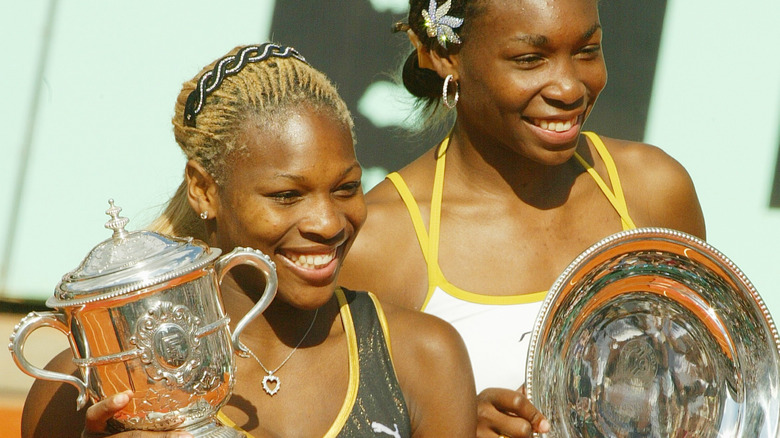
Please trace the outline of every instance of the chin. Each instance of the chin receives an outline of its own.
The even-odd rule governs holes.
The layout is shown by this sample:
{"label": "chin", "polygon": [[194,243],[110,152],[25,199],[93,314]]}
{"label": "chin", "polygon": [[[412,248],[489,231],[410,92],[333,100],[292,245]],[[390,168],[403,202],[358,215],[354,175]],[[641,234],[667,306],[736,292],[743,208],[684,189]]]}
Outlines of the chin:
{"label": "chin", "polygon": [[576,144],[575,147],[563,150],[549,151],[545,156],[545,164],[552,166],[557,166],[562,165],[566,163],[572,159],[576,150]]}
{"label": "chin", "polygon": [[577,142],[565,145],[557,145],[553,149],[547,144],[528,144],[524,150],[517,152],[527,159],[544,166],[548,166],[552,167],[564,164],[571,160],[577,148]]}
{"label": "chin", "polygon": [[321,307],[330,301],[333,297],[337,286],[335,282],[329,282],[322,284],[316,284],[296,285],[295,289],[283,299],[289,304],[299,309],[312,310]]}

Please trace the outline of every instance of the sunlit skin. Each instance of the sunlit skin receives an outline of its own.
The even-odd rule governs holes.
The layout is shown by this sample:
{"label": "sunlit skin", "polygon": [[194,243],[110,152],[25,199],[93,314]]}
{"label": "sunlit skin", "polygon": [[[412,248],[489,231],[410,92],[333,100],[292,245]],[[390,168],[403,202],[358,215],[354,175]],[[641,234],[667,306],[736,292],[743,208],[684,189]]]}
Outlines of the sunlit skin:
{"label": "sunlit skin", "polygon": [[[475,36],[476,44],[464,44],[452,61],[450,68],[460,85],[460,94],[463,104],[458,107],[458,126],[466,137],[479,142],[482,149],[496,149],[494,153],[505,157],[511,151],[540,164],[553,165],[566,162],[573,154],[583,122],[606,83],[607,75],[601,48],[601,30],[596,4],[591,1],[544,2],[540,1],[489,2],[486,12],[472,21],[464,38]],[[536,126],[541,122],[574,122],[565,132],[556,132]]]}
{"label": "sunlit skin", "polygon": [[[409,38],[420,54],[419,65],[437,72],[441,79],[451,74],[459,85],[460,97],[448,147],[442,205],[438,263],[448,282],[463,290],[496,296],[534,293],[547,290],[568,264],[590,245],[622,229],[620,217],[598,186],[573,157],[576,150],[608,182],[607,169],[592,145],[581,133],[584,123],[606,83],[607,75],[601,48],[602,34],[596,0],[485,0],[480,13],[470,19],[462,31],[463,43],[448,54],[426,48],[413,33]],[[409,214],[392,183],[384,180],[366,195],[369,212],[365,226],[344,265],[342,281],[347,286],[374,290],[384,301],[420,310],[428,290],[427,268]],[[617,166],[630,215],[638,227],[653,226],[677,229],[702,238],[706,236],[703,217],[691,179],[679,163],[654,146],[601,136]],[[489,388],[480,393],[478,438],[495,438],[499,433],[516,438],[527,436],[546,427],[542,416],[517,388]],[[424,224],[428,225],[437,151],[435,147],[399,172],[419,205]]]}
{"label": "sunlit skin", "polygon": [[[290,112],[267,126],[250,120],[238,139],[246,149],[232,157],[228,164],[230,172],[218,187],[193,164],[187,169],[191,180],[191,202],[197,211],[214,211],[214,220],[209,223],[210,244],[222,248],[249,246],[267,253],[276,264],[279,286],[276,299],[258,320],[246,328],[242,339],[271,370],[279,365],[305,333],[314,316],[313,309],[319,308],[317,329],[278,374],[285,388],[272,398],[260,391],[259,380],[262,372],[252,358],[239,361],[237,381],[258,383],[238,385],[224,412],[237,423],[257,426],[253,433],[283,436],[322,436],[336,417],[347,391],[348,363],[343,332],[334,296],[337,274],[344,256],[366,218],[366,211],[360,184],[361,170],[355,156],[349,129],[326,114],[309,110]],[[253,295],[262,290],[251,270],[245,268],[228,280],[223,288],[223,298],[232,320],[236,321],[254,305]],[[290,407],[306,405],[316,399],[321,415],[311,417],[303,410],[296,418],[289,415]],[[313,266],[302,266],[294,262],[300,255],[326,258]],[[333,382],[329,387],[313,384],[313,380]],[[326,342],[328,349],[306,348]],[[312,363],[329,363],[327,367],[311,368]]]}
{"label": "sunlit skin", "polygon": [[[320,310],[311,336],[277,375],[284,381],[284,389],[272,398],[261,392],[257,383],[259,369],[249,359],[238,367],[237,381],[254,383],[238,384],[224,412],[239,424],[246,424],[252,434],[291,437],[323,436],[334,421],[346,396],[349,371],[345,337],[334,294],[341,263],[367,216],[360,183],[361,169],[356,159],[349,128],[323,113],[309,109],[285,114],[274,123],[249,124],[238,139],[247,147],[229,162],[230,174],[218,187],[194,165],[188,168],[192,189],[191,202],[195,211],[216,211],[209,229],[211,243],[217,247],[252,246],[270,255],[276,264],[279,283],[277,298],[256,323],[247,327],[243,339],[253,351],[262,352],[262,359],[271,369],[284,361],[310,324],[315,308]],[[418,436],[426,436],[426,430],[441,431],[448,424],[456,424],[449,416],[459,409],[439,411],[440,418],[419,415],[433,409],[439,398],[430,386],[420,384],[421,374],[427,374],[432,362],[451,363],[437,354],[450,348],[465,355],[462,345],[452,348],[456,337],[433,335],[431,328],[452,330],[442,322],[426,318],[423,325],[420,314],[392,307],[385,308],[391,328],[392,345],[397,361],[396,368]],[[236,320],[254,304],[252,271],[244,270],[233,276],[237,283],[229,282],[223,296],[232,319]],[[441,343],[428,355],[420,351],[420,344],[431,340],[408,341],[415,338],[406,332],[424,329]],[[466,387],[474,385],[470,370],[457,368],[448,371],[445,366],[442,376],[456,376],[455,380]],[[458,421],[452,433],[457,436],[472,428],[468,422]],[[452,384],[449,377],[440,382],[429,378],[431,386]],[[460,400],[466,413],[474,401]],[[318,415],[311,415],[308,409],[315,409]],[[460,363],[468,363],[462,355]]]}
{"label": "sunlit skin", "polygon": [[[336,421],[347,397],[350,378],[349,346],[335,295],[341,263],[367,216],[360,183],[361,169],[356,159],[350,127],[326,111],[303,105],[278,114],[276,119],[247,120],[236,140],[243,149],[228,158],[226,176],[217,182],[194,159],[186,165],[189,201],[194,211],[208,211],[207,231],[209,244],[226,252],[238,246],[255,248],[270,256],[277,267],[278,291],[274,302],[242,332],[241,340],[269,370],[276,370],[280,391],[271,397],[262,390],[261,382],[266,373],[253,357],[238,359],[233,393],[221,412],[254,437],[301,437],[324,436]],[[472,437],[476,428],[474,382],[465,346],[454,328],[437,318],[388,304],[382,306],[387,320],[395,371],[408,409],[414,437]],[[27,435],[38,437],[80,437],[104,436],[105,422],[128,402],[125,394],[109,397],[78,414],[65,402],[75,400],[74,390],[68,385],[36,380],[25,408],[27,429],[32,431],[44,414],[55,415],[68,426]],[[250,267],[240,266],[228,272],[221,285],[221,297],[233,325],[253,307],[264,287],[263,277]],[[70,351],[62,352],[46,368],[76,374]],[[179,437],[179,431],[159,432],[132,431],[114,435],[120,437]],[[360,369],[361,378],[388,378],[371,374],[377,370]]]}
{"label": "sunlit skin", "polygon": [[[220,185],[207,188],[213,197],[215,220],[210,223],[211,244],[220,248],[248,246],[258,249],[271,256],[276,265],[280,286],[278,302],[284,302],[298,308],[310,309],[319,307],[331,297],[336,285],[337,275],[345,254],[365,220],[366,212],[361,185],[361,168],[354,155],[350,130],[326,116],[308,117],[295,113],[281,123],[278,133],[270,133],[257,123],[249,122],[238,141],[245,143],[246,151],[238,153],[229,163],[230,173]],[[310,256],[318,262],[312,266],[306,266],[304,262],[295,263],[302,256]]]}

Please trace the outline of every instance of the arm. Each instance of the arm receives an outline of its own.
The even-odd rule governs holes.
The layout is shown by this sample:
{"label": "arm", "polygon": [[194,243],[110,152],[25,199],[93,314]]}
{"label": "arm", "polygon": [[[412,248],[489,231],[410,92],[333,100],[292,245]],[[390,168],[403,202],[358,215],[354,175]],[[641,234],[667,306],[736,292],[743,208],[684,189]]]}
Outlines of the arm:
{"label": "arm", "polygon": [[[79,438],[84,427],[86,409],[76,411],[76,403],[78,392],[71,384],[36,379],[29,392],[24,404],[21,427],[23,438]],[[64,350],[48,363],[45,369],[81,377],[72,361],[72,354],[70,350]]]}
{"label": "arm", "polygon": [[417,312],[383,304],[388,321],[396,371],[409,408],[414,438],[435,437],[474,437],[476,428],[476,403],[474,381],[470,362],[464,343],[453,327],[438,318]]}
{"label": "arm", "polygon": [[[70,384],[37,379],[33,384],[24,404],[21,424],[22,438],[86,438],[106,436],[106,421],[129,403],[130,399],[127,393],[120,393],[80,410],[76,411],[76,400],[79,392]],[[66,350],[59,354],[47,364],[46,369],[81,377],[72,360],[72,351]],[[177,438],[192,437],[189,433],[175,431],[161,432],[128,431],[111,436],[130,438],[152,437],[163,438]]]}

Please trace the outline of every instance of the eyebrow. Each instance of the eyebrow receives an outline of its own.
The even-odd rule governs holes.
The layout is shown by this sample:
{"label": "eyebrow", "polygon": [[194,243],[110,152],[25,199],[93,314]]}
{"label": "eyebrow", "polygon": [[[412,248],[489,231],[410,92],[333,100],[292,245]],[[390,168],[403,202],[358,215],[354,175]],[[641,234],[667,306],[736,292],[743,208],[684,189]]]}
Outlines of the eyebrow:
{"label": "eyebrow", "polygon": [[[277,177],[289,179],[300,183],[305,181],[304,177],[300,175],[285,173],[280,173],[276,174],[276,178]],[[341,174],[341,178],[345,177],[354,169],[361,166],[357,162],[350,166]]]}
{"label": "eyebrow", "polygon": [[514,38],[517,40],[528,44],[537,47],[545,46],[548,42],[548,38],[546,36],[534,34],[524,34]]}
{"label": "eyebrow", "polygon": [[[538,47],[544,46],[548,44],[549,40],[546,36],[537,34],[524,34],[516,37],[515,39],[526,43],[533,46]],[[590,39],[601,27],[600,23],[597,22],[582,35],[581,39],[586,40]]]}
{"label": "eyebrow", "polygon": [[275,177],[280,178],[282,178],[292,180],[296,182],[302,182],[306,179],[302,177],[303,176],[293,174],[285,173],[279,173],[275,175]]}
{"label": "eyebrow", "polygon": [[594,25],[583,34],[582,39],[585,40],[590,39],[596,32],[598,30],[602,27],[601,26],[599,22],[595,22]]}

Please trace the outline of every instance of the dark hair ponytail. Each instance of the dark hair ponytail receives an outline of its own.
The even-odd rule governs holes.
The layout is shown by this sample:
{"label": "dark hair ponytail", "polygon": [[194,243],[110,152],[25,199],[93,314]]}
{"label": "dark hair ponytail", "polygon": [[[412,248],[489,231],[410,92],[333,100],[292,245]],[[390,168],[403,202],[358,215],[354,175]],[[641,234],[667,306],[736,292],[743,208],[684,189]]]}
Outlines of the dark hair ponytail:
{"label": "dark hair ponytail", "polygon": [[415,49],[407,58],[402,69],[402,80],[405,87],[410,93],[416,97],[423,99],[438,99],[443,85],[443,80],[435,71],[428,69],[420,68],[418,61],[418,55]]}

